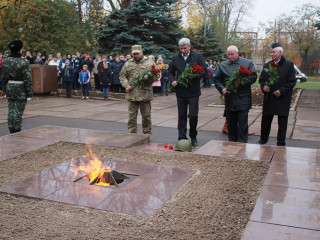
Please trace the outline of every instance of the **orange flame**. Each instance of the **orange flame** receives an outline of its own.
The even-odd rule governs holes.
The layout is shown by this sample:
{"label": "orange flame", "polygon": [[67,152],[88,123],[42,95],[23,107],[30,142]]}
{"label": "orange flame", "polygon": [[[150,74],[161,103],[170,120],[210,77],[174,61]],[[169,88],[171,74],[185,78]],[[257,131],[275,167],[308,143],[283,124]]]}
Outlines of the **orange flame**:
{"label": "orange flame", "polygon": [[88,149],[88,153],[82,157],[86,158],[90,158],[92,159],[88,162],[79,166],[77,170],[77,171],[81,171],[85,173],[89,178],[90,183],[95,180],[95,185],[97,185],[108,186],[112,184],[106,182],[104,175],[105,172],[112,172],[112,169],[108,167],[106,169],[103,164],[97,156],[92,151],[92,149],[91,144],[87,144]]}

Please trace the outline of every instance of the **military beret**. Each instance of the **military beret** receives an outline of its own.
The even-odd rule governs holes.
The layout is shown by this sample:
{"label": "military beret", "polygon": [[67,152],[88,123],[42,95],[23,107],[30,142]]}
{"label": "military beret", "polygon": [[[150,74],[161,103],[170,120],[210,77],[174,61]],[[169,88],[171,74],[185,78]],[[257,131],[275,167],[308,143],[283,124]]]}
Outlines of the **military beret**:
{"label": "military beret", "polygon": [[275,42],[276,43],[272,43],[271,46],[272,49],[277,47],[281,47],[281,45],[279,43]]}
{"label": "military beret", "polygon": [[14,52],[18,52],[22,49],[23,45],[22,41],[20,40],[15,40],[13,41],[8,45],[11,51]]}

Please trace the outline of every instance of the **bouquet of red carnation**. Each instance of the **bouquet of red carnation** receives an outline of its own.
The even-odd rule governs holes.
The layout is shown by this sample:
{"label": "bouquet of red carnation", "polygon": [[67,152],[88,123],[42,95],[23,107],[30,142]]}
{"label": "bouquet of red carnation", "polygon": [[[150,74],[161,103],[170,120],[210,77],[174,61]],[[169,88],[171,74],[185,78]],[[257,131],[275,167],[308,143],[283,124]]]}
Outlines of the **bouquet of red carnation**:
{"label": "bouquet of red carnation", "polygon": [[204,71],[203,67],[199,65],[195,64],[191,66],[188,64],[186,64],[185,70],[182,72],[177,81],[178,85],[179,85],[186,88],[190,85],[191,85],[191,80],[201,75]]}
{"label": "bouquet of red carnation", "polygon": [[238,91],[238,87],[241,85],[243,86],[247,77],[252,75],[253,73],[254,72],[245,67],[241,65],[240,66],[238,70],[239,71],[234,71],[234,72],[230,78],[226,81],[226,83],[225,87],[229,93],[235,93]]}
{"label": "bouquet of red carnation", "polygon": [[279,77],[277,71],[278,64],[275,62],[271,62],[269,65],[269,70],[268,68],[264,68],[264,71],[267,73],[269,73],[269,77],[267,83],[266,81],[266,85],[270,88],[272,86],[278,81]]}
{"label": "bouquet of red carnation", "polygon": [[158,75],[160,72],[161,71],[154,66],[156,65],[152,65],[150,69],[144,72],[138,76],[134,78],[132,82],[133,82],[133,87],[138,87],[142,89],[144,89],[146,83],[152,83],[158,80]]}

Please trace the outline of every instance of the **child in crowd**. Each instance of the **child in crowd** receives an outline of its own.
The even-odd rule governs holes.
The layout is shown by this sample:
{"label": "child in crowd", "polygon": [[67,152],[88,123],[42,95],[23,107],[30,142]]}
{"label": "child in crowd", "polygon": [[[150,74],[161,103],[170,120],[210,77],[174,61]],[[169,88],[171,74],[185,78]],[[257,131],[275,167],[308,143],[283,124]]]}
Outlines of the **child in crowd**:
{"label": "child in crowd", "polygon": [[164,67],[162,68],[161,79],[161,96],[162,96],[164,92],[164,88],[166,91],[166,96],[168,96],[168,93],[170,81],[169,74],[168,70],[169,66],[168,64],[164,64]]}
{"label": "child in crowd", "polygon": [[109,86],[111,86],[112,78],[111,80],[111,76],[108,65],[109,66],[108,62],[104,62],[103,65],[103,70],[99,71],[99,75],[100,83],[103,89],[104,97],[104,101],[107,101],[109,96]]}
{"label": "child in crowd", "polygon": [[88,65],[84,64],[86,65],[83,65],[83,70],[80,72],[78,81],[82,87],[83,95],[81,99],[89,99],[89,85],[91,77],[90,75],[90,71],[88,69]]}
{"label": "child in crowd", "polygon": [[71,88],[74,76],[74,69],[70,66],[70,62],[67,58],[67,60],[65,60],[65,67],[62,71],[62,75],[63,81],[66,91],[66,98],[71,98]]}

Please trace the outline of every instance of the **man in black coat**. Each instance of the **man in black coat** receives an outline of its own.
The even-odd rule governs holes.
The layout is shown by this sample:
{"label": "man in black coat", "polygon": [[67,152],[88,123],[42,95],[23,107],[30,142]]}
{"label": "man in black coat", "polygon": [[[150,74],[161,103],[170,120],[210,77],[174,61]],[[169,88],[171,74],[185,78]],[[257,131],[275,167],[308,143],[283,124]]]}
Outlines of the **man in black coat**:
{"label": "man in black coat", "polygon": [[[227,53],[228,59],[220,64],[219,69],[217,73],[214,78],[215,86],[220,93],[224,95],[225,101],[226,118],[228,123],[228,137],[229,141],[236,142],[248,143],[248,113],[252,106],[251,85],[256,81],[257,77],[254,66],[251,60],[245,58],[239,57],[239,52],[237,46],[228,46]],[[238,72],[241,65],[251,71],[251,74],[244,77],[243,85],[240,83],[236,92],[231,92],[226,89],[226,83],[236,70]],[[241,81],[241,79],[237,79],[236,81]]]}
{"label": "man in black coat", "polygon": [[[178,111],[178,140],[187,139],[187,118],[189,118],[189,122],[190,126],[189,135],[191,139],[192,146],[195,147],[197,146],[197,126],[198,122],[199,102],[199,97],[201,94],[200,85],[201,77],[195,78],[191,80],[191,84],[187,87],[179,86],[177,80],[185,68],[187,63],[191,66],[195,64],[200,65],[206,70],[206,66],[204,58],[202,54],[191,50],[190,40],[186,38],[182,38],[179,42],[180,53],[174,55],[169,68],[169,73],[172,84],[175,89],[177,99]],[[202,77],[204,76],[205,72],[204,72]],[[188,106],[189,108],[189,114],[188,111]]]}
{"label": "man in black coat", "polygon": [[[261,136],[258,144],[264,144],[268,142],[271,126],[274,115],[278,115],[278,123],[277,146],[285,146],[285,141],[291,100],[293,89],[296,83],[294,66],[293,63],[287,60],[282,56],[283,50],[279,43],[273,43],[271,46],[271,54],[272,60],[264,65],[264,69],[260,75],[259,82],[261,84],[261,88],[264,94],[263,108],[261,126]],[[274,84],[270,86],[270,77],[271,71],[265,70],[270,68],[270,64],[271,65],[275,66],[277,71],[278,79]]]}

